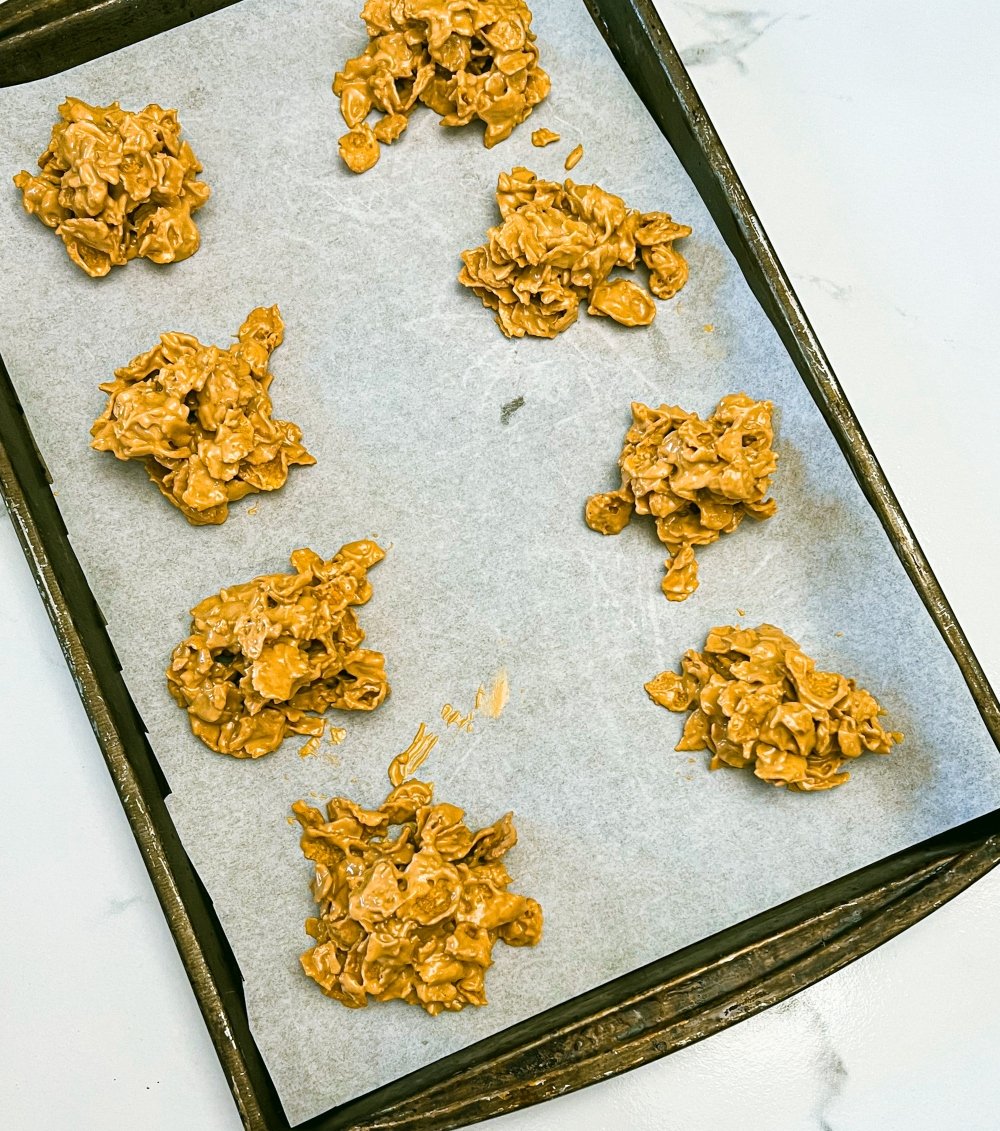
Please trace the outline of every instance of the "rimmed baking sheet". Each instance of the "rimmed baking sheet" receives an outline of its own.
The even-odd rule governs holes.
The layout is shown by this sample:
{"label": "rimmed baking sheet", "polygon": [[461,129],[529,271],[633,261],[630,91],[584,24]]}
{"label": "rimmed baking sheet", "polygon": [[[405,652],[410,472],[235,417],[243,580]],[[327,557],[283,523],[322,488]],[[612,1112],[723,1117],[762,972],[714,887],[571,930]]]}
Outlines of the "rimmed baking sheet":
{"label": "rimmed baking sheet", "polygon": [[[58,502],[171,790],[170,812],[219,914],[245,979],[251,1024],[291,1122],[300,1121],[748,916],[998,806],[1000,759],[956,667],[817,411],[681,166],[629,86],[582,5],[570,0],[537,5],[535,24],[554,94],[509,142],[486,152],[473,132],[442,132],[428,111],[364,178],[345,173],[335,155],[340,123],[328,80],[364,36],[352,8],[249,1],[67,74],[2,94],[0,170],[31,168],[66,92],[96,102],[176,105],[214,194],[199,216],[204,246],[192,260],[167,270],[136,263],[96,283],[70,266],[60,243],[6,194],[0,281],[4,357],[52,479]],[[298,972],[309,875],[285,816],[292,799],[342,792],[372,804],[384,794],[384,767],[423,720],[443,734],[426,774],[479,823],[514,808],[522,840],[510,859],[517,887],[546,907],[546,938],[536,951],[496,951],[488,1009],[434,1019],[397,1005],[352,1013],[327,1000]],[[192,603],[226,583],[280,568],[297,544],[331,553],[344,541],[374,534],[391,546],[362,619],[372,646],[386,651],[394,695],[375,715],[336,717],[349,731],[344,745],[301,760],[293,742],[258,764],[235,763],[204,750],[166,695],[161,671]],[[294,472],[282,493],[239,505],[225,528],[191,530],[140,472],[87,449],[88,427],[103,403],[95,385],[170,328],[225,343],[253,305],[278,302],[287,323],[286,343],[274,358],[276,411],[301,424],[318,466]],[[693,280],[647,331],[585,318],[555,342],[506,342],[477,301],[454,282],[460,249],[478,243],[496,215],[491,195],[498,170],[523,163],[553,178],[576,140],[587,148],[574,179],[599,183],[642,209],[665,208],[696,229],[686,246]],[[822,664],[849,672],[878,694],[908,741],[890,759],[864,758],[848,786],[824,797],[793,796],[671,753],[682,721],[648,704],[641,683],[743,608],[747,624],[770,619],[797,637]],[[605,540],[582,525],[583,499],[611,485],[630,399],[675,402],[702,412],[740,388],[780,406],[778,517],[761,527],[749,525],[701,555],[702,589],[682,607],[659,594],[661,550],[643,523]],[[510,673],[512,701],[500,720],[478,719],[471,735],[444,728],[441,705],[466,706],[502,666]],[[528,135],[539,124],[561,131],[564,144],[535,151]]]}

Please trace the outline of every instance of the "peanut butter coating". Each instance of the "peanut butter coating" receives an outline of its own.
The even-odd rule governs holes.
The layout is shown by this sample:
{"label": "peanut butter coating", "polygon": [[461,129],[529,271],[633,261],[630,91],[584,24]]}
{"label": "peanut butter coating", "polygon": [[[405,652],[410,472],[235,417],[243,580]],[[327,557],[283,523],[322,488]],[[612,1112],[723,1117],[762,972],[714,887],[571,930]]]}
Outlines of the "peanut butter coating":
{"label": "peanut butter coating", "polygon": [[61,236],[71,260],[92,277],[99,277],[137,257],[164,264],[186,259],[198,249],[200,236],[191,214],[208,200],[210,188],[196,177],[203,170],[187,141],[183,141],[176,111],[153,104],[138,112],[123,111],[116,101],[105,107],[92,106],[76,98],[67,98],[58,108],[61,119],[53,128],[49,145],[38,160],[40,174],[21,171],[13,180],[22,193],[24,208]]}
{"label": "peanut butter coating", "polygon": [[115,380],[99,386],[109,396],[106,408],[91,429],[94,449],[112,452],[119,460],[143,459],[149,476],[164,495],[194,525],[222,524],[229,515],[229,504],[251,493],[277,490],[285,484],[290,466],[316,463],[301,443],[302,433],[296,424],[273,419],[269,388],[274,376],[268,371],[270,355],[283,339],[283,324],[277,307],[254,309],[238,332],[237,343],[227,349],[204,345],[191,335],[170,332],[161,336],[159,344],[115,372]]}
{"label": "peanut butter coating", "polygon": [[500,861],[517,840],[511,812],[489,827],[473,832],[463,822],[464,811],[452,805],[433,802],[433,785],[412,779],[395,786],[378,809],[368,810],[345,798],[332,798],[324,813],[300,800],[291,807],[303,830],[301,844],[304,855],[316,864],[312,890],[320,911],[304,925],[317,944],[301,956],[302,969],[329,996],[352,1008],[365,1007],[369,1001],[401,1000],[421,1007],[432,1015],[487,1003],[484,980],[498,938],[510,946],[535,946],[542,934],[542,909],[536,901],[507,891],[512,879]]}
{"label": "peanut butter coating", "polygon": [[166,674],[169,691],[178,704],[187,711],[192,732],[214,751],[240,758],[256,758],[274,751],[289,733],[322,736],[324,725],[323,713],[329,708],[369,711],[379,706],[389,693],[382,653],[362,647],[365,636],[352,609],[369,601],[373,591],[366,572],[385,556],[379,545],[367,540],[347,544],[328,562],[309,549],[295,550],[290,557],[294,572],[261,576],[205,599],[192,609],[191,634],[175,648]]}
{"label": "peanut butter coating", "polygon": [[533,146],[541,148],[552,144],[560,140],[561,135],[544,126],[532,131],[531,140]]}
{"label": "peanut butter coating", "polygon": [[581,302],[587,301],[590,314],[610,317],[624,326],[648,325],[655,317],[655,306],[646,291],[632,280],[608,279],[615,267],[633,268],[640,256],[650,269],[650,290],[661,299],[673,296],[687,279],[687,264],[672,244],[692,231],[661,212],[643,214],[626,206],[623,200],[594,185],[541,181],[527,168],[519,167],[500,175],[496,195],[503,223],[489,230],[485,244],[462,252],[463,267],[458,280],[476,293],[486,307],[496,311],[496,322],[507,337],[554,337],[575,322]]}
{"label": "peanut butter coating", "polygon": [[[478,119],[485,124],[484,143],[489,148],[506,138],[550,92],[549,76],[538,66],[538,51],[531,28],[531,12],[521,0],[368,0],[361,14],[370,38],[365,52],[347,62],[334,79],[333,92],[340,97],[341,113],[350,131],[340,141],[340,158],[357,174],[372,168],[380,156],[379,144],[391,144],[405,130],[409,115],[419,101],[441,116],[443,126],[465,126]],[[365,122],[373,109],[387,115],[372,128]]]}
{"label": "peanut butter coating", "polygon": [[671,554],[661,588],[669,601],[684,601],[699,585],[693,547],[714,543],[725,533],[733,532],[746,515],[762,521],[776,513],[775,500],[766,498],[778,462],[773,445],[772,404],[740,393],[724,397],[707,421],[676,406],[650,407],[637,402],[632,405],[633,421],[620,456],[621,485],[618,490],[589,497],[584,514],[588,526],[605,535],[617,534],[629,523],[632,513],[653,515],[658,535]]}
{"label": "peanut butter coating", "polygon": [[683,655],[680,673],[665,671],[644,686],[652,701],[674,712],[691,711],[676,751],[711,751],[710,769],[726,766],[751,769],[762,781],[794,791],[821,791],[841,785],[850,778],[843,767],[867,751],[884,755],[904,739],[901,733],[886,730],[878,719],[884,712],[873,696],[839,673],[818,671],[814,662],[794,640],[772,625],[763,624],[754,629],[720,626],[709,631],[703,652],[690,650]]}

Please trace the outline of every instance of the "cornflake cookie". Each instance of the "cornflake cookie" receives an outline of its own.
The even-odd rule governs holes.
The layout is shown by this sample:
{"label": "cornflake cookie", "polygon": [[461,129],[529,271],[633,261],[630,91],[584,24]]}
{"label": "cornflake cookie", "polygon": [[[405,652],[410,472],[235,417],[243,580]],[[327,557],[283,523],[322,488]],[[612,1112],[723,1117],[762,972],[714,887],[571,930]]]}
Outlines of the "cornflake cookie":
{"label": "cornflake cookie", "polygon": [[282,342],[284,326],[276,306],[253,310],[239,331],[237,343],[227,349],[204,345],[190,334],[164,333],[158,345],[115,372],[115,380],[99,386],[108,396],[108,404],[91,429],[94,449],[111,452],[120,460],[144,459],[148,474],[166,498],[194,525],[222,524],[229,515],[229,503],[255,492],[278,490],[286,482],[290,465],[314,465],[315,459],[303,448],[301,428],[292,423],[273,419],[268,389],[274,377],[268,370],[269,356]]}
{"label": "cornflake cookie", "polygon": [[327,995],[352,1008],[365,1007],[370,998],[380,1001],[400,1000],[421,1007],[432,1015],[487,1003],[484,980],[498,938],[510,946],[536,946],[542,933],[542,909],[536,901],[507,891],[512,879],[500,861],[517,840],[511,812],[489,827],[473,832],[463,822],[463,810],[447,803],[433,804],[433,785],[417,780],[397,783],[379,809],[368,810],[345,798],[332,798],[324,813],[301,800],[291,807],[303,830],[301,844],[304,855],[316,864],[312,890],[320,914],[306,920],[305,929],[317,944],[301,956],[302,967]]}
{"label": "cornflake cookie", "polygon": [[321,737],[325,723],[322,714],[329,708],[370,711],[379,706],[389,693],[382,653],[361,647],[365,637],[352,608],[367,603],[373,591],[366,572],[385,556],[375,542],[364,540],[347,544],[328,562],[307,548],[290,554],[294,572],[261,576],[205,599],[192,609],[191,635],[175,648],[166,674],[169,692],[178,704],[187,711],[192,732],[213,750],[240,758],[256,758],[274,751],[289,733]]}
{"label": "cornflake cookie", "polygon": [[753,628],[717,627],[709,631],[703,652],[688,650],[681,661],[681,674],[665,671],[644,686],[652,701],[674,712],[691,711],[676,751],[711,751],[711,770],[724,765],[753,769],[754,775],[774,785],[797,791],[820,791],[843,784],[851,776],[841,767],[867,751],[887,755],[894,744],[904,741],[902,733],[885,730],[878,718],[884,712],[873,696],[839,673],[817,671],[815,662],[802,651],[798,643],[769,623]]}
{"label": "cornflake cookie", "polygon": [[688,277],[688,266],[673,242],[691,234],[691,227],[673,222],[668,214],[660,212],[643,213],[627,207],[622,199],[594,185],[543,181],[523,166],[500,175],[496,196],[503,223],[489,230],[485,244],[462,252],[463,267],[458,280],[477,294],[485,306],[496,311],[496,322],[507,337],[554,337],[576,320],[580,303],[586,300],[589,314],[610,317],[624,326],[649,325],[657,312],[648,292],[630,279],[608,277],[616,267],[633,268],[639,255],[649,269],[649,288],[658,298],[670,298],[682,288]]}
{"label": "cornflake cookie", "polygon": [[595,531],[609,535],[619,533],[629,522],[633,511],[655,517],[658,536],[670,552],[661,588],[669,601],[683,601],[699,587],[694,547],[713,543],[726,533],[733,532],[746,515],[762,521],[776,513],[776,502],[766,497],[778,459],[773,451],[772,404],[740,393],[724,397],[707,421],[676,406],[661,405],[656,409],[637,402],[632,404],[633,421],[619,459],[622,484],[618,490],[589,497],[585,509],[586,523]]}
{"label": "cornflake cookie", "polygon": [[[464,126],[477,119],[485,123],[484,143],[488,149],[506,138],[550,92],[549,77],[539,66],[531,13],[523,0],[461,0],[457,3],[432,0],[368,0],[360,16],[366,24],[370,41],[364,53],[348,61],[334,79],[333,92],[341,98],[341,113],[350,131],[340,139],[340,156],[354,173],[367,172],[380,158],[380,144],[392,144],[406,128],[410,112],[419,100],[440,115],[444,126]],[[365,121],[374,108],[385,114],[373,128]]]}
{"label": "cornflake cookie", "polygon": [[138,112],[123,111],[117,101],[103,108],[69,97],[57,108],[62,120],[53,127],[49,145],[38,160],[40,175],[22,171],[13,180],[23,195],[24,208],[59,234],[71,259],[92,277],[106,276],[111,268],[141,257],[162,265],[185,259],[197,251],[201,238],[191,214],[207,202],[211,189],[196,177],[203,170],[187,141],[181,141],[177,112],[152,104]]}

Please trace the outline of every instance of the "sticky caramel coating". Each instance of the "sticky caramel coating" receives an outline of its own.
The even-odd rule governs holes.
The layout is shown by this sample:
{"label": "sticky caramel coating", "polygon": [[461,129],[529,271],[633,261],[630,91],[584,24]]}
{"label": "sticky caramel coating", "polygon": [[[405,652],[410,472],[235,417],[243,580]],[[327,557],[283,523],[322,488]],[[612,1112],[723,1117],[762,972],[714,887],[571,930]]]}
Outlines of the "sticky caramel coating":
{"label": "sticky caramel coating", "polygon": [[412,777],[425,761],[438,742],[438,735],[427,731],[425,723],[420,723],[413,739],[407,748],[395,757],[389,765],[388,774],[391,786],[400,786],[406,778]]}
{"label": "sticky caramel coating", "polygon": [[761,521],[776,513],[776,502],[766,497],[778,461],[773,449],[772,402],[756,401],[741,393],[724,397],[707,421],[676,406],[661,405],[656,409],[637,402],[632,404],[633,421],[620,456],[621,488],[588,498],[584,516],[590,528],[605,535],[618,534],[629,522],[632,512],[654,516],[658,536],[670,553],[661,587],[668,601],[684,601],[699,585],[693,547],[713,543],[726,533],[733,532],[746,515]]}
{"label": "sticky caramel coating", "polygon": [[[368,170],[379,160],[380,144],[392,144],[406,128],[409,114],[420,101],[440,115],[444,126],[465,126],[478,119],[485,124],[484,144],[489,148],[506,138],[550,92],[549,78],[538,64],[538,51],[531,28],[531,12],[522,0],[368,0],[360,16],[366,25],[370,42],[363,53],[347,62],[332,84],[349,131],[340,141],[340,155],[348,167],[357,174]],[[386,114],[372,129],[365,121],[373,109]]]}
{"label": "sticky caramel coating", "polygon": [[507,891],[512,879],[500,861],[517,840],[511,813],[475,833],[463,823],[463,809],[433,801],[433,785],[414,779],[395,786],[378,809],[368,810],[342,797],[330,800],[324,813],[300,800],[291,807],[303,830],[301,844],[304,855],[316,864],[312,892],[320,911],[304,927],[317,944],[300,957],[304,972],[318,983],[325,994],[354,1009],[366,1006],[371,998],[380,1001],[400,1000],[423,1008],[431,1015],[486,1003],[485,977],[497,938],[512,946],[534,946],[542,935],[542,909],[536,901]]}
{"label": "sticky caramel coating", "polygon": [[191,214],[208,200],[210,188],[196,177],[203,170],[187,141],[181,141],[177,112],[152,104],[137,113],[123,111],[116,101],[103,108],[69,97],[57,108],[62,120],[53,127],[49,145],[37,161],[42,172],[35,176],[23,170],[13,178],[23,195],[23,206],[62,238],[70,258],[90,276],[99,277],[135,258],[146,258],[160,265],[186,259],[198,249],[200,236]]}
{"label": "sticky caramel coating", "polygon": [[755,628],[715,627],[708,634],[703,652],[688,650],[681,661],[681,674],[666,670],[644,686],[652,701],[674,712],[691,711],[676,751],[711,751],[710,767],[752,768],[754,775],[775,786],[806,792],[830,789],[846,782],[850,775],[842,767],[866,751],[886,755],[904,735],[884,729],[878,717],[885,713],[872,695],[838,673],[817,671],[815,661],[803,652],[798,643],[770,624]]}
{"label": "sticky caramel coating", "polygon": [[191,634],[175,648],[166,674],[169,691],[178,704],[187,711],[192,732],[214,751],[240,758],[258,758],[275,750],[289,733],[322,736],[327,708],[369,711],[379,706],[389,693],[382,653],[362,647],[365,636],[351,607],[366,604],[373,592],[366,572],[385,555],[372,540],[347,544],[328,562],[309,549],[299,549],[290,554],[294,572],[261,576],[205,599],[192,609]]}
{"label": "sticky caramel coating", "polygon": [[236,344],[227,349],[202,345],[194,336],[180,333],[163,334],[158,345],[115,372],[115,380],[99,386],[108,396],[108,404],[91,429],[94,449],[111,452],[120,460],[143,459],[150,478],[193,525],[222,524],[228,516],[230,503],[251,493],[277,490],[285,484],[290,466],[316,463],[303,446],[301,429],[293,423],[273,419],[268,389],[274,377],[268,370],[270,355],[283,339],[284,328],[277,306],[253,310],[239,331]]}
{"label": "sticky caramel coating", "polygon": [[544,126],[533,131],[531,135],[531,141],[533,146],[538,147],[544,147],[554,143],[560,140],[561,135]]}
{"label": "sticky caramel coating", "polygon": [[554,337],[575,322],[581,301],[587,300],[589,314],[607,316],[626,326],[647,325],[654,319],[655,306],[647,293],[632,280],[608,278],[616,267],[633,268],[640,255],[650,268],[650,290],[663,299],[676,293],[687,279],[687,265],[672,242],[690,234],[691,228],[673,222],[667,213],[640,213],[598,186],[544,181],[524,167],[500,174],[496,196],[503,223],[488,231],[486,244],[462,252],[463,267],[458,280],[479,296],[486,307],[496,311],[496,322],[507,337]]}
{"label": "sticky caramel coating", "polygon": [[346,165],[355,173],[365,172],[376,164],[380,156],[379,142],[372,128],[367,123],[363,123],[342,136],[338,144],[339,154]]}

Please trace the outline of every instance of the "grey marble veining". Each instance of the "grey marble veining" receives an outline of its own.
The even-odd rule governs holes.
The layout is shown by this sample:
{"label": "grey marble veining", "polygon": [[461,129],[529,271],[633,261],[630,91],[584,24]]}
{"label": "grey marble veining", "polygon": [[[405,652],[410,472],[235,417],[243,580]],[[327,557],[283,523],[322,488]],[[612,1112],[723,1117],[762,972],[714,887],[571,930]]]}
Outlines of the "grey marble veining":
{"label": "grey marble veining", "polygon": [[720,62],[728,62],[742,72],[747,70],[742,54],[784,17],[767,10],[730,8],[722,11],[692,2],[686,2],[679,5],[700,29],[701,37],[695,42],[686,44],[680,52],[685,65],[690,67],[707,66]]}

